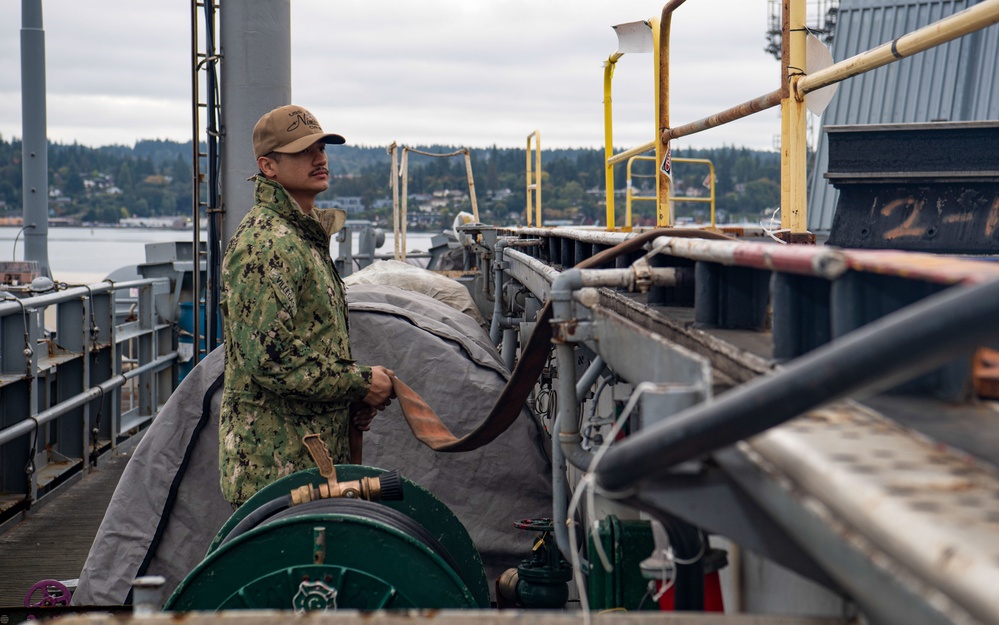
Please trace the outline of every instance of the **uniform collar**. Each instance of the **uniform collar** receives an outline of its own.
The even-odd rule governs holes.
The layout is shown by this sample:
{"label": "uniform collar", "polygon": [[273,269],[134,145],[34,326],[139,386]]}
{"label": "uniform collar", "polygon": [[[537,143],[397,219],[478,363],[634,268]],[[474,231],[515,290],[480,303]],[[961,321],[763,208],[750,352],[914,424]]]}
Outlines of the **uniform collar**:
{"label": "uniform collar", "polygon": [[[320,232],[326,234],[325,229],[316,218],[314,214],[307,214],[303,212],[300,206],[287,192],[283,185],[262,175],[258,174],[250,179],[255,182],[255,205],[265,205],[283,218],[296,225],[305,232],[313,234]],[[328,233],[324,240],[329,241]]]}

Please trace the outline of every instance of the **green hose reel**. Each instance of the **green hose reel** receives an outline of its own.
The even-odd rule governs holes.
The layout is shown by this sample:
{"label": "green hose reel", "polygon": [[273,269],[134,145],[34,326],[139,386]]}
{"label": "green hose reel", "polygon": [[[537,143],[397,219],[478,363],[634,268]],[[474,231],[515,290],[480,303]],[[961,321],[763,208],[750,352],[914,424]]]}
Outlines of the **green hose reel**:
{"label": "green hose reel", "polygon": [[[204,560],[180,583],[164,607],[171,611],[255,609],[316,610],[354,609],[359,610],[422,608],[451,609],[485,608],[490,606],[489,590],[482,562],[465,528],[450,509],[423,487],[401,477],[402,500],[373,502],[358,499],[330,498],[289,507],[274,505],[296,488],[307,485],[317,487],[327,481],[315,468],[281,479],[258,492],[230,518],[216,536]],[[382,469],[355,465],[337,465],[337,480],[346,481],[383,476]]]}

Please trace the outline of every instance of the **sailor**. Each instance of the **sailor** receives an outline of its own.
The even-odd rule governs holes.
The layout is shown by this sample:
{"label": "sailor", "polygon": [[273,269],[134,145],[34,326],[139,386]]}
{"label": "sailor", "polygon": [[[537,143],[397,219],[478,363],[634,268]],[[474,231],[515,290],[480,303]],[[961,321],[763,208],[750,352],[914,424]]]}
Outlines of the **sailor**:
{"label": "sailor", "polygon": [[316,196],[330,186],[326,146],[346,143],[342,135],[324,132],[315,117],[301,106],[285,105],[263,115],[253,129],[253,147],[260,172],[251,179],[255,185],[255,204],[240,224],[227,247],[222,265],[221,306],[224,316],[226,366],[219,429],[219,460],[221,489],[225,498],[236,507],[272,481],[315,465],[301,441],[304,434],[317,433],[324,439],[335,463],[349,462],[348,419],[365,431],[378,410],[387,406],[393,396],[391,370],[381,366],[363,366],[352,361],[344,285],[329,254],[330,233],[343,225],[344,214],[322,214],[314,205]]}

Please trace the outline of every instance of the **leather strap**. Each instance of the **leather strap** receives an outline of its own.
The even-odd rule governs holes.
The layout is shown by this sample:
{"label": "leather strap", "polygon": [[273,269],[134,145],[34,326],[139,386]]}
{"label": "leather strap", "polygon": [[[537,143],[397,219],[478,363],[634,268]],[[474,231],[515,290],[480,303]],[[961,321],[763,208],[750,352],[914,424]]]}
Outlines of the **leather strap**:
{"label": "leather strap", "polygon": [[363,464],[362,460],[363,440],[363,431],[356,427],[351,420],[348,426],[348,440],[350,460],[350,464]]}

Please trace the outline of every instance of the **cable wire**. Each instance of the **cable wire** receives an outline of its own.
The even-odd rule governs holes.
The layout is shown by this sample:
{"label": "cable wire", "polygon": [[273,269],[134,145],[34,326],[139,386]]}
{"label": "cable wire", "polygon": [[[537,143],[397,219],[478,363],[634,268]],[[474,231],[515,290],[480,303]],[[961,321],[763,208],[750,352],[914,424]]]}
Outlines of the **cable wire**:
{"label": "cable wire", "polygon": [[[584,495],[591,512],[595,509],[595,492],[597,488],[595,477],[595,470],[611,445],[630,417],[640,397],[646,392],[659,388],[655,383],[643,382],[636,386],[620,416],[607,437],[594,455],[585,475],[581,479],[570,502],[566,521],[569,531],[570,543],[575,544],[575,524],[571,521]],[[573,569],[585,625],[590,625],[591,621],[588,600],[582,580],[582,569],[576,549],[571,552]],[[613,568],[598,536],[594,536],[594,546],[606,572],[612,572]],[[595,534],[596,521],[593,528]]]}

